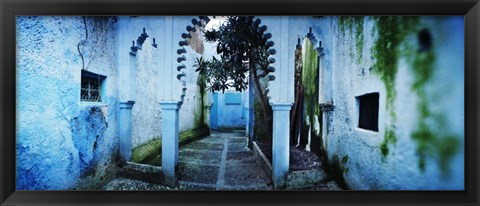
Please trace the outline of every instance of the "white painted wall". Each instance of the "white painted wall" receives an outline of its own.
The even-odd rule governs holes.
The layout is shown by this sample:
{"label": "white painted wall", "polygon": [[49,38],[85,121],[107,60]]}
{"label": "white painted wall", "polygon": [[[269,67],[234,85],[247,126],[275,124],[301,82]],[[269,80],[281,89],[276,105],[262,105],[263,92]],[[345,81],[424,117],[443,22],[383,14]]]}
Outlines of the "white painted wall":
{"label": "white painted wall", "polygon": [[[324,46],[325,55],[322,61],[321,69],[324,75],[329,68],[333,71],[332,82],[319,80],[325,90],[323,100],[331,99],[327,94],[331,91],[335,110],[327,115],[329,135],[323,137],[330,162],[336,155],[340,161],[344,157],[348,156],[348,160],[343,166],[349,170],[343,175],[350,189],[370,189],[463,189],[464,175],[464,132],[463,59],[463,19],[459,17],[444,18],[422,17],[420,23],[420,28],[427,28],[431,31],[433,38],[433,47],[437,61],[434,67],[432,78],[425,86],[429,102],[428,106],[432,112],[444,117],[446,122],[440,133],[453,135],[458,140],[459,145],[449,164],[450,176],[445,177],[438,165],[438,153],[434,152],[426,158],[426,171],[420,171],[418,164],[419,160],[416,150],[418,143],[412,139],[412,134],[420,125],[418,103],[419,99],[411,87],[414,77],[413,67],[408,64],[406,58],[400,58],[395,81],[395,90],[397,94],[393,106],[398,119],[393,120],[386,110],[386,90],[381,78],[370,71],[376,60],[370,51],[379,35],[373,19],[368,17],[364,20],[363,35],[364,47],[360,65],[356,61],[356,57],[349,54],[356,53],[355,42],[355,31],[346,30],[345,36],[341,33],[337,16],[324,18],[311,20],[311,24],[302,27],[312,26],[316,37]],[[375,132],[357,128],[358,122],[358,111],[354,97],[371,92],[379,92],[380,96],[379,108],[379,131]],[[397,143],[389,146],[389,153],[383,161],[380,148],[384,137],[386,124],[393,121],[397,138]],[[299,31],[303,21],[299,20],[291,30]],[[416,32],[408,39],[416,45]],[[438,124],[431,123],[432,130],[437,131]]]}
{"label": "white painted wall", "polygon": [[[436,59],[431,79],[424,85],[430,111],[446,120],[442,128],[432,117],[427,121],[433,131],[437,131],[438,139],[442,140],[447,134],[453,136],[459,144],[448,165],[449,176],[442,172],[439,166],[437,145],[429,144],[433,151],[426,159],[426,166],[424,171],[419,170],[418,144],[412,137],[421,121],[418,108],[419,96],[411,89],[415,76],[412,65],[403,57],[398,60],[398,69],[395,80],[396,97],[394,101],[394,110],[397,115],[397,119],[392,118],[386,110],[386,88],[380,77],[370,70],[376,62],[372,50],[380,34],[373,18],[369,17],[365,18],[362,32],[363,36],[362,58],[357,62],[355,30],[351,31],[347,26],[345,33],[341,32],[339,17],[290,17],[289,51],[289,66],[294,68],[294,52],[298,37],[303,39],[311,27],[316,40],[321,41],[324,54],[320,61],[320,91],[319,103],[333,102],[335,108],[333,112],[326,112],[323,116],[323,143],[331,164],[335,157],[346,171],[343,175],[348,186],[352,189],[366,190],[389,189],[463,189],[464,175],[464,102],[463,89],[464,85],[463,18],[459,17],[440,18],[430,17],[421,17],[419,28],[428,28],[433,36],[433,48]],[[379,110],[379,132],[374,132],[358,128],[358,110],[355,96],[377,91],[380,95]],[[386,128],[393,121],[397,142],[389,145],[389,154],[383,159],[380,147],[383,142]],[[411,33],[402,45],[409,42],[417,47],[417,33]],[[266,18],[268,28],[279,27],[278,22]],[[278,36],[280,31],[272,29],[272,36]],[[340,163],[343,158],[348,156],[346,163]]]}

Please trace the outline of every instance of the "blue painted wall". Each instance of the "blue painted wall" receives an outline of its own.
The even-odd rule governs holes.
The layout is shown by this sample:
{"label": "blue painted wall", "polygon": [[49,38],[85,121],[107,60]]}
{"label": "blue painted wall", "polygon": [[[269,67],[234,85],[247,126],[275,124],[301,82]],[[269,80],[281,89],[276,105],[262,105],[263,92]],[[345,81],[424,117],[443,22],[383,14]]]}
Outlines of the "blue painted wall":
{"label": "blue painted wall", "polygon": [[102,38],[115,40],[112,23],[103,37],[99,35],[100,31],[94,30],[95,26],[106,24],[106,19],[99,18],[95,19],[87,18],[86,23],[89,33],[89,37],[80,48],[83,53],[86,63],[84,69],[107,77],[104,81],[104,91],[102,102],[80,102],[80,87],[82,63],[77,47],[80,41],[85,40],[85,27],[82,17],[19,17],[17,19],[17,77],[16,168],[16,190],[59,190],[79,188],[95,188],[97,184],[114,176],[115,164],[118,148],[118,142],[116,126],[117,110],[117,97],[113,89],[117,78],[114,65],[115,59],[114,49],[112,44],[95,45],[93,41]]}
{"label": "blue painted wall", "polygon": [[244,104],[245,102],[243,93],[230,91],[226,91],[225,93],[219,92],[215,92],[213,96],[213,103],[211,113],[211,129],[225,129],[240,128],[244,129],[246,122],[245,109]]}

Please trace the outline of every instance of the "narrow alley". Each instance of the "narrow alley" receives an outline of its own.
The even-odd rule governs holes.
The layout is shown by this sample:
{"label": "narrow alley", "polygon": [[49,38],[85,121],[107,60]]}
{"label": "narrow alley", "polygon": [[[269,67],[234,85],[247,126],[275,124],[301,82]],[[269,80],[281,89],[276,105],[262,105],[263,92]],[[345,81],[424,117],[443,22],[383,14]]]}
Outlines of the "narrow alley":
{"label": "narrow alley", "polygon": [[[156,182],[159,179],[151,176],[160,175],[161,169],[155,160],[148,166],[140,164],[132,167],[138,167],[134,171],[138,171],[140,167],[144,170],[132,175],[133,170],[120,172],[115,179],[99,189],[106,190],[273,190],[272,182],[261,167],[256,161],[253,151],[248,148],[244,130],[234,130],[226,131],[212,130],[211,135],[181,147],[179,153],[179,182],[177,187],[173,188],[162,185]],[[342,190],[333,180],[326,183],[320,183],[312,187],[296,188],[302,190]]]}
{"label": "narrow alley", "polygon": [[171,189],[186,190],[267,190],[272,189],[271,182],[262,169],[256,162],[252,151],[247,148],[247,139],[244,131],[240,130],[228,131],[218,131],[212,130],[211,135],[180,148],[179,155],[179,183],[177,188],[171,188],[157,184],[150,183],[142,181],[129,179],[122,177],[117,178],[101,188],[107,190],[167,190]]}
{"label": "narrow alley", "polygon": [[16,16],[16,110],[15,128],[10,134],[15,134],[15,190],[337,190],[465,190],[465,127],[464,16],[406,16]]}

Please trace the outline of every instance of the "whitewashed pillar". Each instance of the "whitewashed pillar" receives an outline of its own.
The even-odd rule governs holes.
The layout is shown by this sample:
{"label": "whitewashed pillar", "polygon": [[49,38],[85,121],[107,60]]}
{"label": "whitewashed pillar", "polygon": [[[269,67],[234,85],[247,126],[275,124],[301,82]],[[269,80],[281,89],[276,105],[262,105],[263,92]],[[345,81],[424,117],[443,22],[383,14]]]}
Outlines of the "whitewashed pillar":
{"label": "whitewashed pillar", "polygon": [[123,161],[131,161],[132,141],[131,142],[132,130],[132,108],[135,102],[133,101],[128,101],[124,102],[120,102],[120,110],[119,119],[120,117],[119,126],[119,133],[120,141],[119,150],[120,156]]}
{"label": "whitewashed pillar", "polygon": [[177,61],[180,65],[182,60],[179,61],[176,51],[181,47],[177,44],[181,37],[181,29],[180,24],[186,22],[178,17],[166,16],[164,20],[163,28],[161,30],[163,37],[159,44],[162,54],[163,65],[160,66],[160,79],[162,87],[160,90],[160,106],[162,110],[162,172],[164,180],[164,184],[171,186],[176,185],[177,181],[179,138],[179,110],[183,102],[182,101],[186,88],[180,86],[184,78],[179,75],[182,71],[181,67],[177,63]]}
{"label": "whitewashed pillar", "polygon": [[289,17],[282,17],[279,19],[272,19],[272,25],[266,25],[272,32],[272,37],[277,53],[274,57],[277,61],[272,65],[275,69],[274,76],[275,76],[274,81],[269,82],[269,98],[273,113],[273,134],[272,157],[273,169],[272,173],[274,186],[276,188],[284,188],[289,169],[289,145],[290,111],[293,104],[293,93],[294,69],[293,60],[290,65],[288,53],[290,49],[294,49],[294,45],[290,47],[291,43],[295,44],[295,41],[290,41],[289,36]]}
{"label": "whitewashed pillar", "polygon": [[135,55],[131,53],[131,35],[129,36],[130,32],[128,32],[129,21],[128,17],[119,17],[118,23],[119,31],[118,46],[119,44],[119,55],[118,59],[120,84],[119,85],[119,94],[120,98],[119,107],[120,112],[119,117],[119,140],[120,138],[119,152],[120,158],[124,161],[131,161],[131,154],[132,144],[131,140],[132,136],[132,109],[135,103],[133,94],[136,88],[135,80],[136,74],[136,59]]}
{"label": "whitewashed pillar", "polygon": [[273,143],[272,147],[273,175],[273,180],[275,188],[280,188],[284,186],[286,178],[288,174],[289,168],[289,133],[290,112],[292,103],[272,103],[273,119]]}
{"label": "whitewashed pillar", "polygon": [[164,184],[172,186],[176,185],[177,181],[178,156],[179,142],[179,111],[181,103],[175,101],[173,102],[161,102],[160,104],[162,111],[162,173],[164,177]]}

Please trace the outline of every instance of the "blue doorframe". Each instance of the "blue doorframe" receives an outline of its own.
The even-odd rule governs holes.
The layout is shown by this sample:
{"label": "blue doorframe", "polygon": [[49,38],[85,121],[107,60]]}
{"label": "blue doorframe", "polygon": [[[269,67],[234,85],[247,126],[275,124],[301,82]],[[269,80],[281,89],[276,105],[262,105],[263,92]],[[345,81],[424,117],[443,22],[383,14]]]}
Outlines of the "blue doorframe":
{"label": "blue doorframe", "polygon": [[218,129],[218,121],[218,93],[214,92],[213,95],[213,102],[210,115],[210,128],[213,129]]}

